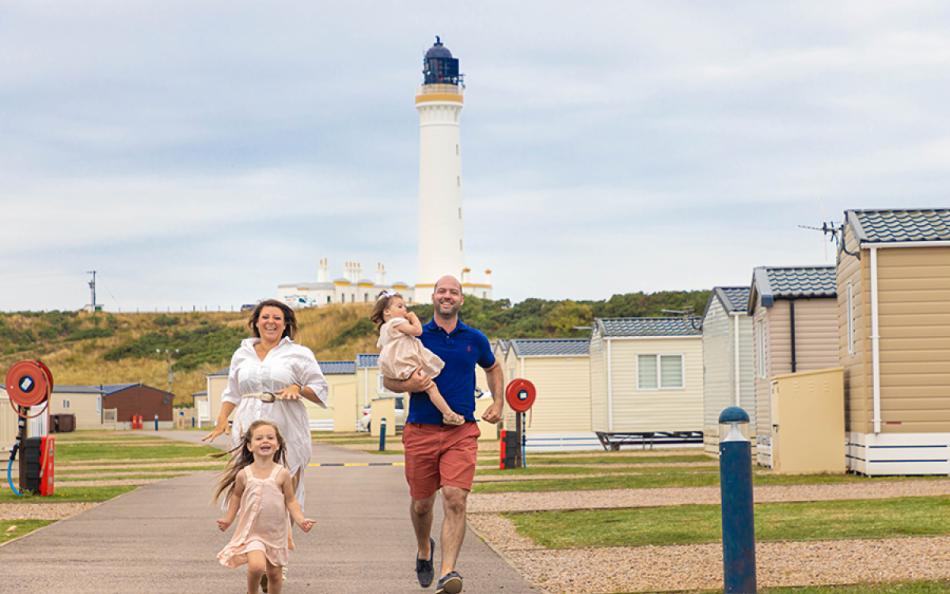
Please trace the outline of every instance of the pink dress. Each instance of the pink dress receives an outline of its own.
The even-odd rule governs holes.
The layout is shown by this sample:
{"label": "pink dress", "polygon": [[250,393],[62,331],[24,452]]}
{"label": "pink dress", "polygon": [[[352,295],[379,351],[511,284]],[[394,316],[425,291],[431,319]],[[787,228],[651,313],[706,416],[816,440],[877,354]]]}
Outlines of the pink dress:
{"label": "pink dress", "polygon": [[290,535],[290,517],[286,506],[284,493],[277,483],[277,475],[284,466],[276,465],[274,469],[266,479],[254,478],[250,465],[244,468],[246,485],[242,496],[234,533],[230,541],[217,556],[221,564],[233,568],[247,563],[247,551],[263,551],[267,559],[272,565],[281,566],[287,565],[290,549],[294,549]]}
{"label": "pink dress", "polygon": [[430,378],[437,377],[445,365],[442,359],[424,347],[419,339],[397,330],[396,326],[409,322],[404,318],[392,318],[380,327],[380,334],[377,346],[381,348],[379,359],[380,369],[384,377],[401,380],[407,379],[419,367]]}

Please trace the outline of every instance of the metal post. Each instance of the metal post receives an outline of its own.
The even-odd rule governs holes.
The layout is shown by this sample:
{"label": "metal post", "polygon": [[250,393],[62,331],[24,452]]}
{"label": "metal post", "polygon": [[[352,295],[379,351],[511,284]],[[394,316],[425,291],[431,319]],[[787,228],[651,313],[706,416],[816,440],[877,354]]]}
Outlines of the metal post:
{"label": "metal post", "polygon": [[751,445],[738,428],[739,420],[728,418],[727,412],[738,410],[748,424],[748,415],[738,407],[729,407],[720,416],[720,423],[728,422],[732,426],[730,432],[719,444],[723,555],[724,569],[724,594],[756,594],[756,573],[753,493],[751,459]]}
{"label": "metal post", "polygon": [[159,418],[158,414],[154,414],[154,427],[155,431],[159,431]]}
{"label": "metal post", "polygon": [[26,439],[28,438],[28,418],[30,407],[17,406],[20,415],[18,417],[18,430],[17,441],[19,445],[19,451],[20,461],[18,471],[19,480],[18,487],[22,494],[24,487],[27,483],[27,466],[25,462]]}
{"label": "metal post", "polygon": [[526,468],[526,427],[527,423],[526,418],[526,413],[517,413],[520,417],[521,427],[520,425],[521,439],[521,464],[522,468]]}
{"label": "metal post", "polygon": [[385,417],[381,419],[379,428],[380,430],[379,447],[379,451],[385,451],[386,434],[387,422]]}

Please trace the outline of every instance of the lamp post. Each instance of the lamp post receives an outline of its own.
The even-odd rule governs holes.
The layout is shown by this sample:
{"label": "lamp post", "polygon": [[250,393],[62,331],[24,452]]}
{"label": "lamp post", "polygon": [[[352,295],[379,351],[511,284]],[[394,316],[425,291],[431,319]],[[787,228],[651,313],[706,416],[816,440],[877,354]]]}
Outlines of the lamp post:
{"label": "lamp post", "polygon": [[724,580],[724,594],[756,594],[756,574],[753,495],[751,461],[751,445],[747,435],[750,416],[741,407],[733,406],[723,410],[719,416],[720,434],[719,446]]}
{"label": "lamp post", "polygon": [[170,349],[171,348],[161,349],[157,348],[156,353],[160,355],[164,353],[167,363],[168,374],[167,378],[168,386],[168,392],[173,394],[173,388],[174,374],[172,366],[173,366],[173,357],[177,356],[179,352],[178,348]]}

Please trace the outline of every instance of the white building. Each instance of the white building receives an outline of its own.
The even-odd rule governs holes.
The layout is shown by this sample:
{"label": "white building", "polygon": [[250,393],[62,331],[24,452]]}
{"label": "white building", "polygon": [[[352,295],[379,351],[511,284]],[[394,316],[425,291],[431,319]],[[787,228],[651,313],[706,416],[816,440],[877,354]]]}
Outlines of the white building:
{"label": "white building", "polygon": [[404,282],[386,283],[386,274],[384,264],[377,263],[375,278],[371,280],[362,276],[362,265],[358,262],[345,262],[343,276],[329,281],[328,260],[324,257],[320,262],[320,266],[316,282],[289,283],[278,285],[277,298],[295,308],[324,306],[333,303],[346,303],[373,302],[382,290],[392,290],[403,294],[409,303],[413,302],[413,292],[409,284]]}

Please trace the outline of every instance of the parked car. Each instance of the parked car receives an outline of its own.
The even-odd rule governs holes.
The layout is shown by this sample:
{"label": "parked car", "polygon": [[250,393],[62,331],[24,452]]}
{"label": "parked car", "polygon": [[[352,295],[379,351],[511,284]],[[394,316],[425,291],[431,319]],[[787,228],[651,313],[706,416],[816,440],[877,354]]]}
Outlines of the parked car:
{"label": "parked car", "polygon": [[[395,411],[396,431],[401,430],[405,423],[406,411],[404,405],[404,397],[400,396],[395,398]],[[358,421],[358,427],[360,431],[371,431],[372,415],[370,406],[365,406],[362,410],[362,415]]]}

